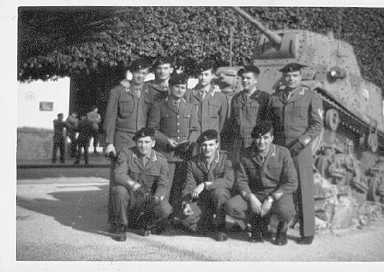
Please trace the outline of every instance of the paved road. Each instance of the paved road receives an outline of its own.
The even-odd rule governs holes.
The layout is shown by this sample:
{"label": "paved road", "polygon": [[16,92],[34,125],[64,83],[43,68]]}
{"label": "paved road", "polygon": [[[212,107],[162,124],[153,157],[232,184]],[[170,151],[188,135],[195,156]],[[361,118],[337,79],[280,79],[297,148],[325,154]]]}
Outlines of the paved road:
{"label": "paved road", "polygon": [[[241,233],[231,234],[231,239],[223,243],[219,243],[209,237],[189,236],[180,231],[170,231],[164,236],[157,236],[143,237],[134,233],[129,233],[127,241],[122,243],[111,239],[106,222],[106,208],[108,188],[108,180],[99,177],[73,178],[62,177],[30,180],[18,180],[17,191],[16,256],[18,260],[56,260],[153,261],[384,261],[384,220],[379,220],[374,224],[362,230],[351,230],[334,233],[321,233],[311,246],[299,246],[292,239],[286,247],[277,247],[269,243],[259,244],[251,244],[246,241],[246,236]],[[295,230],[290,232],[291,236],[296,236]]]}

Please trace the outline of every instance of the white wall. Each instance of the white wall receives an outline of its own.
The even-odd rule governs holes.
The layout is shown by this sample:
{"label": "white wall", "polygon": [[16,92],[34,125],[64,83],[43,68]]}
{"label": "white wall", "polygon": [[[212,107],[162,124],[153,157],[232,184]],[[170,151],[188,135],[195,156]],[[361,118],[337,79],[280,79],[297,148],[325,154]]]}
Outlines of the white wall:
{"label": "white wall", "polygon": [[[69,107],[70,85],[70,77],[66,77],[53,81],[54,80],[44,81],[39,80],[26,83],[18,83],[18,123],[18,127],[28,126],[29,127],[54,129],[52,121],[56,118],[58,113],[64,113],[64,120],[68,115]],[[40,111],[40,101],[53,102],[53,107],[52,111]]]}

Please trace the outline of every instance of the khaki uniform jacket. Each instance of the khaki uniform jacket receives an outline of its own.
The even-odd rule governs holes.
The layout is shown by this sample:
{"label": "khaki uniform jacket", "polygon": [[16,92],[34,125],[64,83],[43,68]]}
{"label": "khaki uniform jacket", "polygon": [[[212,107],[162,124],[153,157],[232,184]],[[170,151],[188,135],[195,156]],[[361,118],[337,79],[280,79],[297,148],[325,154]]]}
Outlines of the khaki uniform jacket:
{"label": "khaki uniform jacket", "polygon": [[114,171],[115,175],[114,185],[121,185],[126,186],[128,180],[133,180],[141,184],[146,192],[149,192],[160,197],[165,195],[168,187],[169,179],[168,174],[169,176],[168,163],[164,156],[153,150],[149,160],[145,166],[140,158],[136,147],[130,148],[124,147],[119,153]]}
{"label": "khaki uniform jacket", "polygon": [[312,140],[320,134],[323,125],[322,116],[322,104],[320,98],[315,95],[307,86],[302,85],[294,90],[290,97],[287,101],[284,101],[284,87],[282,87],[273,94],[270,101],[269,110],[270,117],[274,123],[274,135],[275,143],[285,146],[289,146],[293,141],[298,140],[303,141],[304,138],[308,137]]}
{"label": "khaki uniform jacket", "polygon": [[256,158],[256,153],[252,151],[253,147],[249,148],[244,156],[241,160],[241,164],[237,174],[237,184],[241,195],[252,193],[271,194],[286,194],[293,193],[297,190],[298,182],[297,173],[291,156],[287,148],[272,144],[268,153],[263,162]]}
{"label": "khaki uniform jacket", "polygon": [[171,138],[175,139],[179,144],[187,141],[191,142],[195,142],[200,134],[200,127],[197,118],[197,114],[195,106],[190,103],[188,103],[182,98],[178,107],[174,104],[175,100],[171,95],[164,100],[155,104],[151,110],[148,122],[148,127],[156,129],[156,146],[158,150],[166,156],[168,160],[180,161],[184,159],[182,155],[169,147],[168,143],[168,139]]}
{"label": "khaki uniform jacket", "polygon": [[118,132],[133,134],[141,128],[146,127],[148,114],[150,108],[152,104],[151,98],[148,93],[148,89],[144,85],[141,91],[140,99],[134,93],[132,86],[126,87],[120,83],[110,91],[104,122],[104,128],[106,135],[106,143],[115,144],[115,133]]}
{"label": "khaki uniform jacket", "polygon": [[218,87],[211,85],[210,89],[203,99],[201,95],[199,89],[194,89],[187,93],[186,98],[188,102],[195,104],[198,110],[198,118],[202,132],[209,129],[214,129],[220,133],[223,128],[227,115],[228,105],[227,100],[225,95],[217,90]]}
{"label": "khaki uniform jacket", "polygon": [[251,136],[252,131],[256,124],[258,120],[263,120],[267,118],[267,107],[269,103],[270,96],[268,93],[258,90],[253,93],[250,97],[247,97],[246,93],[244,90],[234,95],[231,102],[231,118],[230,122],[232,129],[232,134],[235,139],[242,139],[245,148],[249,147],[252,144],[253,140]]}
{"label": "khaki uniform jacket", "polygon": [[151,99],[153,103],[156,103],[160,101],[165,99],[170,93],[170,91],[169,87],[167,87],[165,88],[156,83],[155,80],[151,80],[151,81],[146,82]]}
{"label": "khaki uniform jacket", "polygon": [[218,151],[216,156],[209,169],[208,169],[204,159],[201,154],[194,156],[191,160],[187,162],[186,179],[186,185],[182,193],[183,198],[184,197],[190,194],[197,185],[207,181],[214,183],[207,188],[208,191],[218,188],[224,188],[230,190],[232,189],[234,182],[234,172],[231,161],[227,157],[226,153],[222,151]]}

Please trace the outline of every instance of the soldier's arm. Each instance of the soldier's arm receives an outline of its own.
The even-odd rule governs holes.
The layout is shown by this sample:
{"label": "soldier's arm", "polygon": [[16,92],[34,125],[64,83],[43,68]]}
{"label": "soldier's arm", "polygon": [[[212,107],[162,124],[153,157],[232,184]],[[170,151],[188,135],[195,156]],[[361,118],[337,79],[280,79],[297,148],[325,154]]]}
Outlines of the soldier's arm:
{"label": "soldier's arm", "polygon": [[160,175],[158,181],[156,190],[155,195],[156,196],[160,198],[164,197],[166,195],[169,182],[169,171],[168,164],[166,160],[167,159],[162,159],[161,162],[160,171]]}
{"label": "soldier's arm", "polygon": [[293,160],[288,150],[284,149],[281,154],[282,154],[283,158],[283,162],[281,178],[279,185],[276,189],[272,194],[273,198],[277,199],[281,198],[283,194],[292,193],[296,191],[298,186],[298,179],[296,169],[294,165]]}
{"label": "soldier's arm", "polygon": [[118,158],[117,156],[116,164],[114,170],[115,182],[117,185],[121,185],[127,187],[125,188],[131,189],[137,182],[131,178],[128,174],[129,167],[128,165],[128,161],[130,152],[126,150],[122,150],[122,151],[118,153]]}
{"label": "soldier's arm", "polygon": [[118,107],[119,93],[117,88],[113,88],[110,92],[106,110],[104,124],[104,130],[106,135],[106,139],[105,140],[107,144],[114,144],[114,138],[116,126],[117,115],[118,111]]}
{"label": "soldier's arm", "polygon": [[249,186],[249,180],[244,167],[241,163],[238,168],[237,170],[236,168],[236,179],[237,183],[236,183],[238,190],[240,194],[244,199],[248,201],[252,193]]}
{"label": "soldier's arm", "polygon": [[191,194],[191,193],[196,186],[197,186],[196,181],[193,174],[193,163],[192,161],[188,161],[186,164],[186,177],[185,186],[182,192],[182,198],[184,198]]}
{"label": "soldier's arm", "polygon": [[152,107],[149,112],[148,123],[148,127],[155,129],[155,137],[156,141],[159,145],[166,146],[168,143],[168,137],[160,131],[161,113],[161,102],[156,102]]}
{"label": "soldier's arm", "polygon": [[208,190],[212,190],[218,188],[225,188],[229,190],[232,189],[235,180],[233,167],[232,166],[232,162],[229,160],[225,160],[224,165],[224,174],[222,178],[218,178],[207,182],[205,188]]}
{"label": "soldier's arm", "polygon": [[191,113],[191,117],[189,131],[190,132],[189,137],[189,141],[192,142],[196,142],[196,141],[199,136],[201,132],[201,128],[199,122],[198,123],[198,118],[197,111],[198,111],[197,107],[192,107]]}
{"label": "soldier's arm", "polygon": [[312,94],[309,112],[309,126],[305,133],[299,137],[299,141],[303,144],[306,145],[314,139],[320,134],[323,127],[323,110],[322,103],[320,98],[314,94]]}
{"label": "soldier's arm", "polygon": [[227,116],[228,108],[228,104],[226,96],[223,93],[220,97],[221,103],[220,103],[221,105],[219,115],[219,133],[221,132],[224,126]]}

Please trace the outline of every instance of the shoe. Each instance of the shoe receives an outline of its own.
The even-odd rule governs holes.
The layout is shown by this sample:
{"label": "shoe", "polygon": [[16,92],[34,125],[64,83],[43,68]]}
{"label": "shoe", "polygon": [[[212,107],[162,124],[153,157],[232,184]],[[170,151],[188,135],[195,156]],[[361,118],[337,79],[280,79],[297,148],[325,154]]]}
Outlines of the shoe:
{"label": "shoe", "polygon": [[151,230],[149,229],[143,229],[141,235],[142,233],[142,236],[146,237],[151,235]]}
{"label": "shoe", "polygon": [[263,240],[267,241],[271,241],[272,239],[272,233],[269,231],[264,231],[266,232],[262,232],[262,236]]}
{"label": "shoe", "polygon": [[120,241],[121,242],[126,241],[127,237],[126,232],[126,227],[122,225],[122,226],[115,227],[114,229],[114,233],[115,239],[116,241]]}
{"label": "shoe", "polygon": [[252,231],[249,239],[249,242],[254,243],[260,243],[264,242],[264,240],[261,232],[259,231]]}
{"label": "shoe", "polygon": [[285,232],[279,232],[276,234],[276,238],[274,239],[272,243],[276,245],[282,246],[287,244],[287,233]]}
{"label": "shoe", "polygon": [[222,232],[217,232],[216,235],[216,241],[220,241],[219,242],[228,240],[228,237],[226,233]]}
{"label": "shoe", "polygon": [[308,245],[312,244],[314,237],[315,236],[304,236],[302,237],[298,240],[297,241],[298,244],[307,245]]}

